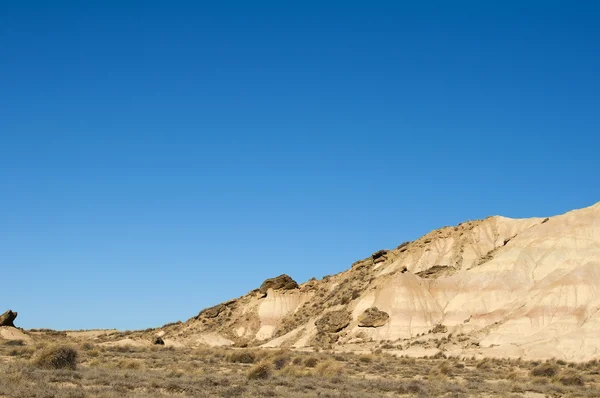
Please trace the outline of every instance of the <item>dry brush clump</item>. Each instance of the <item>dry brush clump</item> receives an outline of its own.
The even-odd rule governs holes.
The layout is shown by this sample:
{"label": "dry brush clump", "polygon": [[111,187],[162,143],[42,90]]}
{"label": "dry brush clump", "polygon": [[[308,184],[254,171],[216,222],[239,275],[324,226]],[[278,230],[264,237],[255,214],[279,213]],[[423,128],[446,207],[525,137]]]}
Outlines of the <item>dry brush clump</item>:
{"label": "dry brush clump", "polygon": [[559,370],[558,366],[552,363],[548,362],[538,365],[532,369],[531,374],[532,376],[537,377],[551,377],[556,375]]}
{"label": "dry brush clump", "polygon": [[247,350],[237,350],[227,355],[228,362],[236,363],[251,364],[256,361],[256,354],[252,351]]}
{"label": "dry brush clump", "polygon": [[77,366],[78,354],[77,350],[70,346],[53,346],[42,350],[34,360],[34,364],[40,368],[53,369],[68,369],[75,370]]}
{"label": "dry brush clump", "polygon": [[566,386],[584,386],[585,382],[582,376],[576,371],[572,369],[566,369],[557,374],[556,381],[557,381]]}
{"label": "dry brush clump", "polygon": [[266,379],[270,377],[272,373],[272,365],[268,362],[264,361],[257,364],[251,368],[248,374],[247,378],[251,380],[262,379]]}

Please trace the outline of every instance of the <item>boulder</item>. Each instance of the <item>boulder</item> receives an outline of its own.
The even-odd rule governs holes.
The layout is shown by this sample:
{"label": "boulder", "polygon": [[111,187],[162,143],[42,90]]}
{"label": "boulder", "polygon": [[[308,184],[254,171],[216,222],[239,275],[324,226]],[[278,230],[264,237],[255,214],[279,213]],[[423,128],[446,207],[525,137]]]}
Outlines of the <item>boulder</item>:
{"label": "boulder", "polygon": [[315,322],[315,326],[319,332],[330,333],[336,333],[345,328],[349,324],[351,320],[351,316],[347,311],[343,310],[328,312]]}
{"label": "boulder", "polygon": [[259,290],[261,294],[266,294],[269,289],[278,290],[289,290],[296,289],[299,287],[296,281],[294,281],[289,275],[283,274],[277,277],[268,279],[263,282]]}
{"label": "boulder", "polygon": [[360,327],[380,327],[384,325],[388,322],[389,318],[389,314],[374,307],[370,307],[361,314],[358,319]]}
{"label": "boulder", "polygon": [[399,252],[403,252],[407,250],[410,243],[411,242],[406,241],[401,244],[397,246],[397,250],[399,250]]}
{"label": "boulder", "polygon": [[9,326],[14,327],[14,323],[13,323],[19,313],[8,310],[0,316],[0,326]]}

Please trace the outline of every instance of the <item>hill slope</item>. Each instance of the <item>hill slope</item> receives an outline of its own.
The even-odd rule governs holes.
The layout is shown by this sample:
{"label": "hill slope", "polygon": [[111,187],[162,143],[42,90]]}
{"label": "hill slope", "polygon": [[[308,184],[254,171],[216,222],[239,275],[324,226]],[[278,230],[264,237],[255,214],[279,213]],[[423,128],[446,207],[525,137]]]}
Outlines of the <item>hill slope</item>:
{"label": "hill slope", "polygon": [[163,327],[159,333],[169,345],[258,345],[268,347],[325,348],[359,351],[380,347],[402,355],[433,355],[440,352],[450,355],[472,355],[535,358],[553,357],[576,361],[582,361],[600,357],[600,341],[596,336],[600,323],[600,203],[593,206],[550,218],[513,219],[497,216],[442,228],[392,250],[375,252],[371,257],[354,263],[349,270],[322,280],[312,280],[298,286],[291,278],[284,276],[266,282],[263,286],[239,298],[202,311],[198,316],[180,324]]}

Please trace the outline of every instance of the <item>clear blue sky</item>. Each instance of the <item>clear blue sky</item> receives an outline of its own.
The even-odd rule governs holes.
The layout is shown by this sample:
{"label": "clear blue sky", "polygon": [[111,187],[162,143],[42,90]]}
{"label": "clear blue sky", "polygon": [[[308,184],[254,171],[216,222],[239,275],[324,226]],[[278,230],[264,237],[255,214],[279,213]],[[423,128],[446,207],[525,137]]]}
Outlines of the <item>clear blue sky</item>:
{"label": "clear blue sky", "polygon": [[0,13],[0,310],[19,310],[18,324],[24,327],[76,328],[144,328],[194,316],[201,309],[257,288],[265,278],[286,273],[301,281],[341,271],[379,248],[389,248],[442,226],[496,214],[516,217],[547,216],[600,201],[600,11],[597,1],[407,2],[395,1],[278,1],[160,2],[2,1]]}

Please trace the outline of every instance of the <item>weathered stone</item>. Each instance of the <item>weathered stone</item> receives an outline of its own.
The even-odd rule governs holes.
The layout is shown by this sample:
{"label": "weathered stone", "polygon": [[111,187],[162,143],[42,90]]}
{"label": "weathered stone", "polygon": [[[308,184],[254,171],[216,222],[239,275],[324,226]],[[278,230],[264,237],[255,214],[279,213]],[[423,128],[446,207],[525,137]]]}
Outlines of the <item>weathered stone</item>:
{"label": "weathered stone", "polygon": [[415,274],[421,278],[428,279],[436,279],[440,277],[449,275],[453,274],[456,270],[452,267],[444,265],[435,265],[425,270]]}
{"label": "weathered stone", "polygon": [[216,318],[219,314],[225,310],[226,306],[222,304],[218,304],[218,305],[204,309],[199,313],[198,318],[204,317],[205,318]]}
{"label": "weathered stone", "polygon": [[278,290],[289,290],[296,289],[299,287],[296,281],[294,281],[289,275],[283,274],[277,277],[268,279],[264,281],[259,290],[261,294],[266,294],[269,289]]}
{"label": "weathered stone", "polygon": [[386,324],[389,320],[389,316],[386,312],[382,311],[375,307],[367,308],[358,318],[359,326],[364,327],[380,327]]}
{"label": "weathered stone", "polygon": [[14,327],[14,321],[19,313],[8,310],[0,316],[0,326],[10,326]]}
{"label": "weathered stone", "polygon": [[[373,261],[378,262],[377,260],[383,257],[384,256],[388,253],[388,250],[380,250],[372,254],[372,257]],[[381,261],[383,261],[382,259]]]}
{"label": "weathered stone", "polygon": [[403,252],[407,250],[410,243],[410,242],[407,241],[397,246],[397,250],[399,250],[399,252]]}
{"label": "weathered stone", "polygon": [[338,332],[343,329],[349,324],[351,319],[350,315],[347,311],[343,310],[328,312],[315,322],[315,326],[319,332],[334,333]]}

